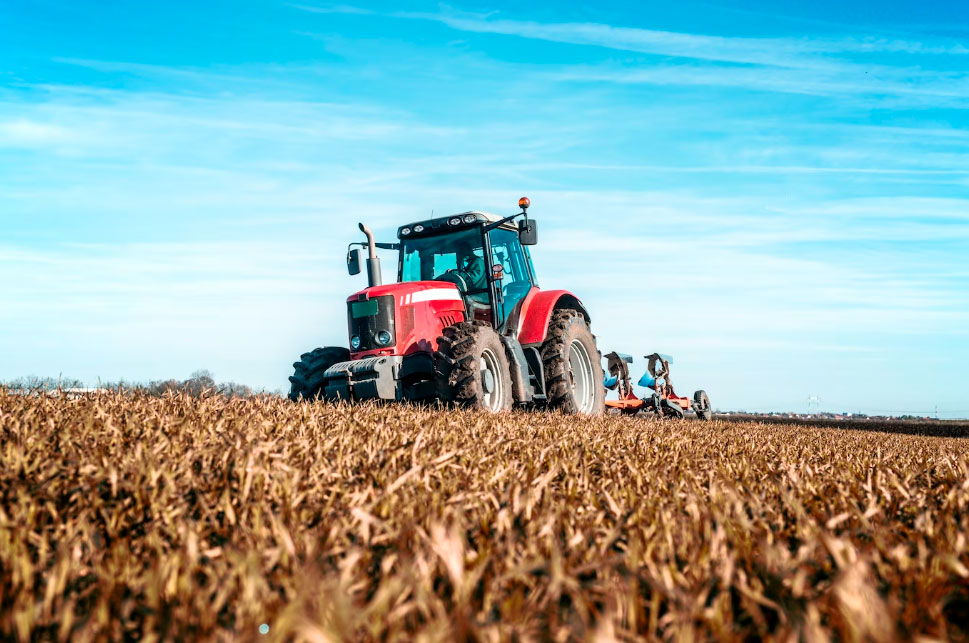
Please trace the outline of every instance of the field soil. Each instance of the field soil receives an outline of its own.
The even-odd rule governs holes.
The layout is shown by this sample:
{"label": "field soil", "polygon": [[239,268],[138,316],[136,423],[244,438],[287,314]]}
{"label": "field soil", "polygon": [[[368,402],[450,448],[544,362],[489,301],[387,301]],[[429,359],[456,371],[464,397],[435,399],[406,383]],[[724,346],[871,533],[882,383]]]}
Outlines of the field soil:
{"label": "field soil", "polygon": [[0,392],[0,638],[17,640],[188,639],[279,640],[626,640],[635,638],[828,640],[967,639],[969,624],[969,442],[961,438],[753,422],[584,418],[539,413],[483,414],[397,406],[297,404],[271,397],[237,399],[109,394],[73,399],[17,396]]}
{"label": "field soil", "polygon": [[842,418],[819,417],[813,418],[785,417],[781,416],[733,414],[729,415],[720,415],[719,419],[729,422],[775,424],[794,426],[829,428],[940,437],[969,437],[969,420],[945,420],[926,418],[848,417]]}

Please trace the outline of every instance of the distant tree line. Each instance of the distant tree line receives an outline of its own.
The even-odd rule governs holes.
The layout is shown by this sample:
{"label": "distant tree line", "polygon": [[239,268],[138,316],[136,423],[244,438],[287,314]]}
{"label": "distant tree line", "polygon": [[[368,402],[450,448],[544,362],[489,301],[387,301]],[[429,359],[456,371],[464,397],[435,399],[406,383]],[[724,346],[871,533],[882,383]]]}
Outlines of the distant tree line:
{"label": "distant tree line", "polygon": [[31,375],[0,383],[3,387],[13,390],[37,390],[46,391],[71,388],[82,388],[86,386],[82,381],[72,378],[68,378],[60,377],[56,378],[50,377],[40,377],[35,375]]}
{"label": "distant tree line", "polygon": [[[250,386],[233,382],[216,382],[212,373],[204,369],[193,372],[187,380],[168,379],[145,382],[130,382],[123,380],[112,382],[100,383],[97,388],[117,390],[138,391],[156,395],[163,395],[169,392],[184,393],[197,397],[206,394],[217,394],[229,397],[248,397],[254,394]],[[77,379],[68,377],[40,377],[33,375],[4,382],[0,382],[0,386],[17,391],[53,391],[61,389],[69,389],[86,388],[85,383]]]}

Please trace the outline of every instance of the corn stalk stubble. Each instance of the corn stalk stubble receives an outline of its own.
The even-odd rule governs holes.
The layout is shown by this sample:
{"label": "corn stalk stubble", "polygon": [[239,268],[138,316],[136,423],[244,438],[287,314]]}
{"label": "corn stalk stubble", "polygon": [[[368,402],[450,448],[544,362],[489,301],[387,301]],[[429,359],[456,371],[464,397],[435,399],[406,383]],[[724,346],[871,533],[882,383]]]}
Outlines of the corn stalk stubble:
{"label": "corn stalk stubble", "polygon": [[738,639],[747,638],[881,640],[922,636],[963,640],[969,630],[969,463],[964,440],[777,425],[576,418],[542,413],[489,415],[394,406],[295,404],[269,397],[236,399],[106,394],[73,400],[14,396],[0,391],[0,635],[17,639],[254,639],[262,623],[271,628],[264,640],[424,639]]}

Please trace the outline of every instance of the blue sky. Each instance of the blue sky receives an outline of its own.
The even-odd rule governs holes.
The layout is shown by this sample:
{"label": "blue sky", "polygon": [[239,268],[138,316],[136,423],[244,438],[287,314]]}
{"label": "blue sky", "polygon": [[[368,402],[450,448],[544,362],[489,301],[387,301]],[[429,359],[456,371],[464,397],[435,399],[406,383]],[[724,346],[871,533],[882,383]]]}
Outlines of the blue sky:
{"label": "blue sky", "polygon": [[188,3],[6,1],[0,13],[0,379],[61,373],[88,381],[184,377],[197,368],[266,389],[286,389],[293,359],[314,346],[345,343],[344,297],[363,283],[345,274],[343,254],[361,219],[387,239],[402,222],[470,209],[511,213],[518,196],[528,195],[542,234],[534,255],[542,287],[569,287],[589,305],[601,348],[639,354],[659,350],[676,356],[674,379],[683,393],[704,387],[723,409],[804,410],[811,395],[829,410],[969,416],[969,7],[950,2],[724,2],[549,4],[242,2]]}

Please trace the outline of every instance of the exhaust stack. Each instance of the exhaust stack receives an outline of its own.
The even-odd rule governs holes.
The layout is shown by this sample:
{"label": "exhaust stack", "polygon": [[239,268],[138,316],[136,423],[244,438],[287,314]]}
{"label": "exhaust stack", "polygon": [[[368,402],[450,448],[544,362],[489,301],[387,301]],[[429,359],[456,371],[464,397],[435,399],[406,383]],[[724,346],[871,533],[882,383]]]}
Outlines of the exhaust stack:
{"label": "exhaust stack", "polygon": [[368,281],[369,287],[382,285],[382,277],[380,264],[380,260],[376,253],[376,247],[373,234],[368,227],[362,223],[358,223],[360,230],[367,236],[368,252],[367,267]]}

